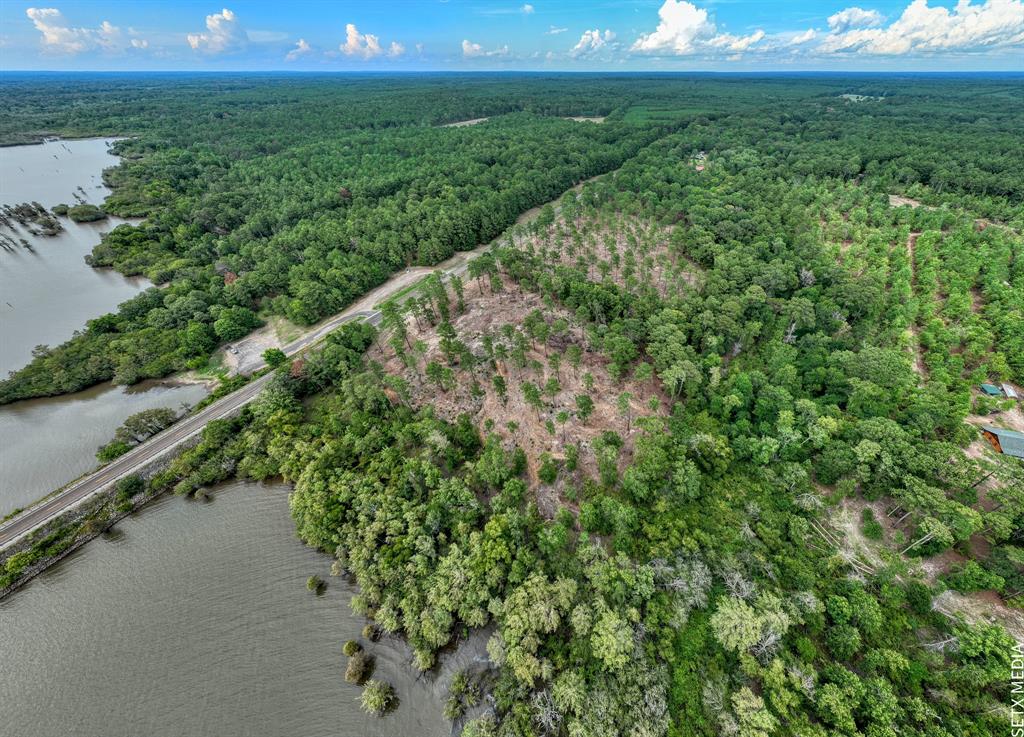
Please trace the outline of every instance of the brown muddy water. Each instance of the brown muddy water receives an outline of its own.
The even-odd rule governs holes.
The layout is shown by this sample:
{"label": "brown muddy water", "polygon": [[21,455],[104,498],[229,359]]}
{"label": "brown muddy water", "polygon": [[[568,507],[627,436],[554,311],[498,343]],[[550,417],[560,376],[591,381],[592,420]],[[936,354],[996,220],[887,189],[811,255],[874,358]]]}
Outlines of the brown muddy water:
{"label": "brown muddy water", "polygon": [[29,505],[97,466],[95,454],[98,447],[110,440],[115,429],[130,415],[143,410],[164,407],[180,410],[182,404],[193,405],[206,396],[207,388],[200,385],[173,386],[155,382],[145,382],[133,387],[126,388],[105,384],[71,395],[15,403],[0,408],[0,467],[0,516]]}
{"label": "brown muddy water", "polygon": [[[298,735],[312,737],[446,737],[453,732],[441,713],[449,682],[457,670],[482,663],[484,636],[479,632],[443,658],[436,671],[420,676],[410,664],[411,652],[402,639],[386,637],[374,644],[359,637],[366,620],[352,614],[348,604],[355,587],[329,574],[331,559],[297,541],[288,510],[288,486],[234,482],[213,489],[210,503],[165,496],[118,525],[113,534],[98,538],[0,603],[0,704],[4,705],[0,733],[28,737],[67,735],[210,737]],[[358,706],[359,688],[344,682],[343,642],[359,638],[376,661],[375,676],[391,682],[402,703],[382,719],[365,715]],[[306,578],[316,573],[329,583],[322,597],[306,591]]]}
{"label": "brown muddy water", "polygon": [[[0,250],[0,377],[30,361],[33,348],[40,344],[56,345],[66,340],[89,319],[106,313],[150,284],[144,279],[128,279],[109,269],[92,269],[83,260],[104,233],[123,221],[114,219],[88,224],[76,224],[68,218],[59,218],[66,230],[55,237],[35,236],[20,228],[6,234],[32,243],[32,251],[18,245],[13,252]],[[193,404],[205,395],[205,388],[194,386],[174,387],[150,382],[128,390],[107,385],[64,397],[24,402],[0,407],[0,516],[27,505],[78,477],[96,465],[95,451],[131,413],[160,406],[178,407],[183,403]],[[41,145],[0,148],[0,204],[16,204],[35,201],[49,208],[60,203],[76,204],[75,192],[81,199],[99,205],[110,192],[102,183],[102,171],[119,162],[108,150],[111,138],[45,142]]]}
{"label": "brown muddy water", "polygon": [[[39,344],[56,345],[67,339],[89,319],[108,312],[150,284],[144,279],[123,277],[112,269],[92,269],[82,260],[100,240],[101,234],[126,221],[114,218],[94,223],[75,224],[69,217],[58,218],[66,230],[55,236],[33,236],[16,224],[13,230],[5,228],[3,232],[17,240],[24,238],[32,244],[32,251],[18,245],[13,251],[0,251],[0,376],[21,367],[31,360],[32,349]],[[109,139],[88,139],[73,141],[55,141],[37,145],[0,148],[0,204],[11,205],[35,201],[50,209],[58,203],[77,204],[73,194],[99,206],[111,191],[101,184],[102,169],[116,165],[119,159],[108,152]]]}
{"label": "brown muddy water", "polygon": [[[359,688],[344,682],[343,641],[359,638],[366,620],[353,614],[348,604],[356,589],[344,579],[329,576],[331,559],[305,546],[296,537],[284,485],[234,482],[213,489],[209,503],[164,496],[37,577],[0,604],[0,734],[22,737],[85,736],[234,737],[292,735],[311,737],[446,737],[454,732],[441,713],[452,676],[458,669],[483,667],[485,633],[475,633],[463,646],[443,656],[434,672],[420,675],[411,665],[411,651],[399,637],[363,644],[376,660],[375,676],[391,682],[400,700],[399,708],[380,719],[363,714],[358,704]],[[128,415],[146,408],[194,403],[206,393],[204,387],[147,383],[128,389],[105,385],[72,395],[0,406],[0,515],[31,502],[95,466],[94,451]],[[38,343],[58,344],[91,318],[111,310],[147,284],[88,267],[82,259],[112,222],[78,226],[63,218],[66,232],[54,238],[29,237],[36,251],[0,252],[0,372],[21,367]],[[99,184],[101,170],[116,163],[104,141],[68,141],[0,150],[0,203],[39,202],[48,207],[73,200],[72,192],[81,184],[87,200],[98,205],[109,192]],[[306,579],[316,573],[329,583],[322,597],[307,592]]]}

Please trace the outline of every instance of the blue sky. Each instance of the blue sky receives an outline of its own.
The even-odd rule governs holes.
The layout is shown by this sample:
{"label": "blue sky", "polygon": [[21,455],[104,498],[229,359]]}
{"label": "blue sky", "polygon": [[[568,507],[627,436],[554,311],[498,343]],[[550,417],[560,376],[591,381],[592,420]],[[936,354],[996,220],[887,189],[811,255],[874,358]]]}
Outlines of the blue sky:
{"label": "blue sky", "polygon": [[529,3],[491,0],[378,0],[371,2],[308,0],[265,2],[254,0],[197,1],[57,0],[32,3],[4,0],[0,5],[0,70],[287,70],[306,71],[421,70],[715,70],[722,71],[781,70],[1024,70],[1024,0],[862,0],[856,2],[764,0],[535,0]]}

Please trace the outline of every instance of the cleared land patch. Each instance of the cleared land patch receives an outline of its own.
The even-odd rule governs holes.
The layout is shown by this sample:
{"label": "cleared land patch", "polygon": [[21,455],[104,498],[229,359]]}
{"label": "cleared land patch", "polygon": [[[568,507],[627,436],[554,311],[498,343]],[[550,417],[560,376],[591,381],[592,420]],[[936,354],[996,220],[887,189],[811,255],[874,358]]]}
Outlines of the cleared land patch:
{"label": "cleared land patch", "polygon": [[487,117],[482,117],[480,118],[476,118],[444,124],[440,127],[465,127],[479,124],[485,122],[490,119]]}
{"label": "cleared land patch", "polygon": [[[454,305],[450,322],[455,338],[443,336],[437,326],[422,318],[407,319],[408,340],[398,353],[393,346],[372,348],[369,358],[382,364],[385,371],[402,379],[401,390],[413,407],[431,406],[438,416],[452,422],[467,414],[483,437],[494,433],[508,449],[517,446],[525,450],[528,474],[541,511],[551,517],[560,506],[575,506],[575,489],[584,478],[596,478],[614,444],[614,467],[620,471],[629,466],[641,416],[665,412],[668,403],[654,381],[617,376],[609,358],[598,351],[567,311],[547,306],[539,295],[521,290],[510,280],[502,279],[488,286],[466,284],[463,312]],[[454,342],[461,345],[456,354],[451,348]],[[610,432],[619,439],[608,442]]]}
{"label": "cleared land patch", "polygon": [[577,268],[586,273],[588,281],[609,280],[632,291],[645,286],[653,287],[662,297],[670,293],[676,294],[701,287],[705,270],[672,243],[672,228],[633,218],[624,218],[614,215],[581,212],[567,218],[559,216],[549,224],[513,232],[511,237],[515,247],[545,256],[547,261]]}

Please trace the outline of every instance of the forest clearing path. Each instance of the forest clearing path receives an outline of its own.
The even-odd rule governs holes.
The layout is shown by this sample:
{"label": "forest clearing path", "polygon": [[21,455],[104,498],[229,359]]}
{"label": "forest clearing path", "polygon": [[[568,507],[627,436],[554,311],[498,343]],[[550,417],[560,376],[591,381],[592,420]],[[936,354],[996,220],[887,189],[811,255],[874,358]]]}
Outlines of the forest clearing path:
{"label": "forest clearing path", "polygon": [[[923,382],[927,379],[927,369],[924,363],[922,353],[920,341],[920,329],[915,320],[909,327],[912,338],[912,343],[909,349],[912,353],[914,370]],[[911,231],[907,239],[906,246],[908,262],[911,270],[911,289],[916,292],[917,282],[916,243],[922,231]]]}
{"label": "forest clearing path", "polygon": [[480,117],[482,118],[477,118],[443,124],[438,127],[444,128],[455,128],[471,126],[485,122],[490,119],[488,117]]}

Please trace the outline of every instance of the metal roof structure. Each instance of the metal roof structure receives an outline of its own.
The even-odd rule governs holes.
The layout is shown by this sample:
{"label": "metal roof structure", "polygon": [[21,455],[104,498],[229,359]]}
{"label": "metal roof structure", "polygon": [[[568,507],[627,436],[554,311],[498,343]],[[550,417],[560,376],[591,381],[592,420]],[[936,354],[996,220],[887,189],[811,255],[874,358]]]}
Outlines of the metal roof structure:
{"label": "metal roof structure", "polygon": [[990,425],[983,425],[982,430],[994,436],[998,442],[998,446],[1002,453],[1011,456],[1024,459],[1024,433]]}

